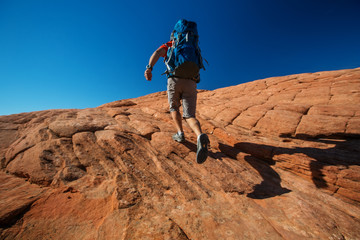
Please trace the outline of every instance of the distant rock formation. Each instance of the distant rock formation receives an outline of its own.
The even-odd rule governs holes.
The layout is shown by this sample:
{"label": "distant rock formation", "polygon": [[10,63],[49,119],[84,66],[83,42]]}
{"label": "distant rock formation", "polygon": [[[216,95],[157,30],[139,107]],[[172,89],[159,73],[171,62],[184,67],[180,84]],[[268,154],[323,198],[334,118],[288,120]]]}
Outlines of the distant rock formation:
{"label": "distant rock formation", "polygon": [[0,116],[0,239],[229,239],[360,239],[360,68],[348,70],[302,74],[264,79],[212,91],[199,91],[197,115],[211,142],[209,159],[203,164],[195,164],[196,138],[185,124],[186,143],[181,144],[171,140],[174,127],[168,111],[166,92],[161,92],[138,98],[112,102],[93,109],[75,110],[53,110]]}

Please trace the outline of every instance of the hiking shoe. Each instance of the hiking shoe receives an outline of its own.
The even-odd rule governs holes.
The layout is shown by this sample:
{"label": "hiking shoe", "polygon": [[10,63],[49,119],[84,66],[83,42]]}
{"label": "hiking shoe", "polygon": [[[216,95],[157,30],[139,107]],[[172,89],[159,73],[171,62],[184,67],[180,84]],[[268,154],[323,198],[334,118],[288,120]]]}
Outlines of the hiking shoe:
{"label": "hiking shoe", "polygon": [[207,135],[206,134],[202,134],[198,137],[197,144],[197,151],[196,160],[198,164],[205,162],[208,156],[208,144],[210,143]]}
{"label": "hiking shoe", "polygon": [[174,140],[181,143],[184,142],[185,142],[185,140],[184,133],[179,133],[181,134],[177,133],[172,136],[173,140]]}

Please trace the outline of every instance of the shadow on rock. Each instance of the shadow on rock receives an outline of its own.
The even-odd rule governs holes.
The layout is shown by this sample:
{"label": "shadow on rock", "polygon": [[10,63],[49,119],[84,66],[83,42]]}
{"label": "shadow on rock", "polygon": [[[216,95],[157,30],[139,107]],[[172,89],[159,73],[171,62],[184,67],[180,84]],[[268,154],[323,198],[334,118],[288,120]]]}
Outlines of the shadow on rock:
{"label": "shadow on rock", "polygon": [[[215,159],[222,160],[222,157],[227,156],[221,152],[215,152],[215,153],[210,150],[208,152],[208,157]],[[183,145],[189,149],[191,151],[196,153],[197,151],[197,145],[191,142],[186,140],[186,141],[181,144]]]}
{"label": "shadow on rock", "polygon": [[[262,199],[269,198],[281,195],[292,191],[281,186],[281,179],[278,173],[270,166],[276,163],[272,160],[264,162],[255,156],[251,155],[244,158],[253,168],[257,170],[260,175],[264,180],[259,184],[255,185],[252,192],[247,194],[248,197],[255,199]],[[236,159],[237,154],[241,152],[241,150],[238,145],[242,143],[235,144],[235,146],[233,147],[220,143],[219,146],[220,151],[225,154],[234,159]]]}
{"label": "shadow on rock", "polygon": [[258,158],[251,156],[246,156],[245,159],[253,168],[257,170],[263,179],[263,181],[255,186],[253,192],[246,195],[249,197],[255,199],[262,199],[269,198],[281,195],[292,191],[281,186],[281,179],[279,175],[268,163],[260,162]]}
{"label": "shadow on rock", "polygon": [[[310,171],[312,182],[319,188],[326,188],[330,185],[325,174],[334,174],[342,169],[347,169],[352,165],[360,166],[360,152],[358,148],[360,141],[359,139],[307,139],[307,145],[311,144],[315,147],[294,147],[290,148],[282,147],[278,147],[260,144],[244,142],[235,144],[234,149],[250,154],[255,157],[262,159],[271,164],[274,164],[274,157],[276,157],[278,161],[290,162],[294,167],[293,171],[296,171],[296,164],[302,164],[304,167],[303,171]],[[331,144],[331,147],[324,147],[324,144]],[[298,157],[302,157],[298,163],[296,161]],[[333,166],[338,167],[335,170],[331,168]],[[296,154],[301,154],[297,157],[293,155]],[[335,182],[331,184],[336,184]]]}

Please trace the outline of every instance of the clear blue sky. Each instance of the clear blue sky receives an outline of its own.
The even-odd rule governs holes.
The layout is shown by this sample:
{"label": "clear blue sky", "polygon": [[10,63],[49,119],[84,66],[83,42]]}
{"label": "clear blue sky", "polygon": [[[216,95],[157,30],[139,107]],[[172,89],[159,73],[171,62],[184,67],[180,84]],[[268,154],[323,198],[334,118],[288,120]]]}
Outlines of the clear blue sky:
{"label": "clear blue sky", "polygon": [[59,0],[0,0],[0,115],[41,110],[95,107],[108,102],[141,96],[166,89],[166,78],[160,74],[166,69],[163,62],[159,61],[154,70],[153,82],[148,82],[144,79],[143,74],[149,58],[154,50],[169,39],[170,34],[177,20],[182,18],[198,22],[202,53],[209,63],[206,71],[202,71],[202,80],[198,88],[211,90],[264,78],[299,73],[344,69],[360,67],[360,0],[227,0],[219,1],[209,0],[161,1]]}

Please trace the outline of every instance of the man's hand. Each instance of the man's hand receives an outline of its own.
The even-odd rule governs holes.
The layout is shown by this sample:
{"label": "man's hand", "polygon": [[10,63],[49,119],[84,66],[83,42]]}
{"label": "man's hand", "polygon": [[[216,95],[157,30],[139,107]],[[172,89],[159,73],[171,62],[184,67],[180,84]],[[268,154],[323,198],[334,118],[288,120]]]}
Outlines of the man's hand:
{"label": "man's hand", "polygon": [[152,79],[152,70],[150,69],[146,69],[145,73],[144,74],[144,75],[146,79],[146,80],[151,81]]}

